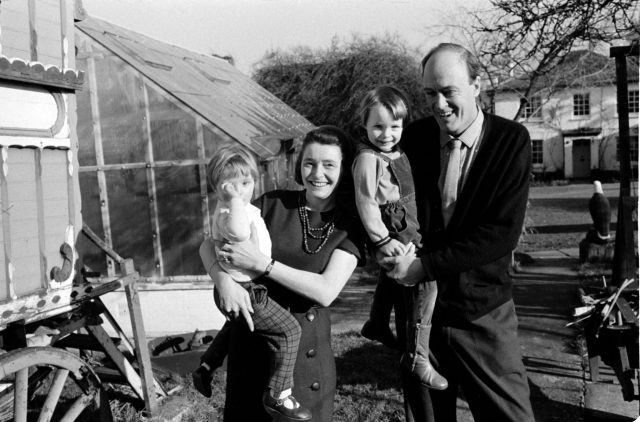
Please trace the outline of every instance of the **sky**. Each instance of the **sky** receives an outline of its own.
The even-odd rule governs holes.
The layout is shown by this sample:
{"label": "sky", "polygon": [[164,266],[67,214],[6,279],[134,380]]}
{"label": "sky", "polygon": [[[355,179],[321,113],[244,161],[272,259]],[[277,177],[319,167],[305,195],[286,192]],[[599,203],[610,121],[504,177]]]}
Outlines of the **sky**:
{"label": "sky", "polygon": [[420,55],[444,39],[435,37],[428,28],[461,14],[461,7],[486,7],[489,0],[251,0],[82,0],[83,6],[89,15],[162,41],[204,54],[230,55],[234,58],[236,67],[246,74],[251,74],[253,66],[270,50],[278,49],[286,51],[295,46],[308,46],[314,48],[325,48],[330,46],[332,38],[349,41],[354,33],[366,37],[374,35],[396,34]]}

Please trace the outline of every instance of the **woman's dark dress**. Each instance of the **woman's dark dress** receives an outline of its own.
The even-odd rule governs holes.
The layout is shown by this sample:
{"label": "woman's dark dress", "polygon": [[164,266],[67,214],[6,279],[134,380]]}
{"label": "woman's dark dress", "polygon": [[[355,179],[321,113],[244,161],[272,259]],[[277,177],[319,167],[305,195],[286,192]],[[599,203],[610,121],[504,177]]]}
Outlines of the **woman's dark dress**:
{"label": "woman's dark dress", "polygon": [[[328,422],[332,420],[333,406],[336,384],[335,361],[331,347],[329,310],[284,288],[267,278],[260,281],[269,287],[269,297],[290,310],[301,325],[302,333],[294,374],[294,384],[293,393],[300,403],[311,410],[314,422]],[[264,195],[254,203],[260,208],[272,241],[272,257],[279,262],[297,269],[321,274],[325,268],[333,251],[337,248],[351,253],[361,261],[364,257],[364,240],[362,227],[354,211],[336,214],[336,228],[323,248],[317,254],[309,254],[303,251],[302,227],[298,213],[299,191],[274,191]],[[252,422],[271,421],[262,406],[262,394],[267,389],[268,371],[269,366],[267,348],[263,340],[249,332],[243,319],[232,324],[227,370],[227,385],[224,422]],[[331,217],[331,213],[307,211],[311,227],[322,227]],[[319,244],[319,240],[309,239],[309,249],[314,251]]]}

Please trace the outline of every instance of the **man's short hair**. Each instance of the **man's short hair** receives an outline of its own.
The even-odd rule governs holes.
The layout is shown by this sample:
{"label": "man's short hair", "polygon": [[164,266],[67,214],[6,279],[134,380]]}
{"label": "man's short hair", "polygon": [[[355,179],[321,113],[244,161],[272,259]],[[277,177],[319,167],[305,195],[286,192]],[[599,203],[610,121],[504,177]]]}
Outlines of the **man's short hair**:
{"label": "man's short hair", "polygon": [[466,48],[458,44],[452,43],[441,43],[429,51],[422,60],[421,65],[421,74],[424,75],[424,71],[427,61],[436,53],[443,51],[451,51],[457,53],[462,61],[465,63],[471,82],[473,82],[477,77],[481,76],[482,67],[477,57]]}

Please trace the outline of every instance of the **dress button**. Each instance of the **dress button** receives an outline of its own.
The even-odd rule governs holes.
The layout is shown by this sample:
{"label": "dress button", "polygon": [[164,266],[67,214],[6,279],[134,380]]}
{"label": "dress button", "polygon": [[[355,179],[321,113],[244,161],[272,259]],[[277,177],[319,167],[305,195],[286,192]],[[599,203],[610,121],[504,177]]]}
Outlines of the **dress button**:
{"label": "dress button", "polygon": [[309,349],[306,354],[306,356],[312,358],[310,357],[315,357],[317,353],[315,349]]}
{"label": "dress button", "polygon": [[314,382],[311,386],[311,389],[315,391],[319,390],[320,388],[320,384],[318,382]]}
{"label": "dress button", "polygon": [[308,311],[306,315],[306,319],[311,322],[315,319],[315,315],[312,311]]}

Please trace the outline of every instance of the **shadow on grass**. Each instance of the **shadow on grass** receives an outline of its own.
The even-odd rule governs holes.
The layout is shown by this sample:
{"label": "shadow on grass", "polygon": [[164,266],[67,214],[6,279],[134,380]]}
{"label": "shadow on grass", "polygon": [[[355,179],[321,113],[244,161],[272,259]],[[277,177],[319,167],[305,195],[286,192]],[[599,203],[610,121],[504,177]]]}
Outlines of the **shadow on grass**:
{"label": "shadow on grass", "polygon": [[[337,385],[353,384],[371,385],[380,390],[395,389],[400,390],[399,361],[401,353],[381,345],[364,340],[355,331],[334,336],[338,338],[336,348],[345,349],[341,354],[336,351]],[[341,337],[346,340],[344,345],[338,345],[342,342]]]}

